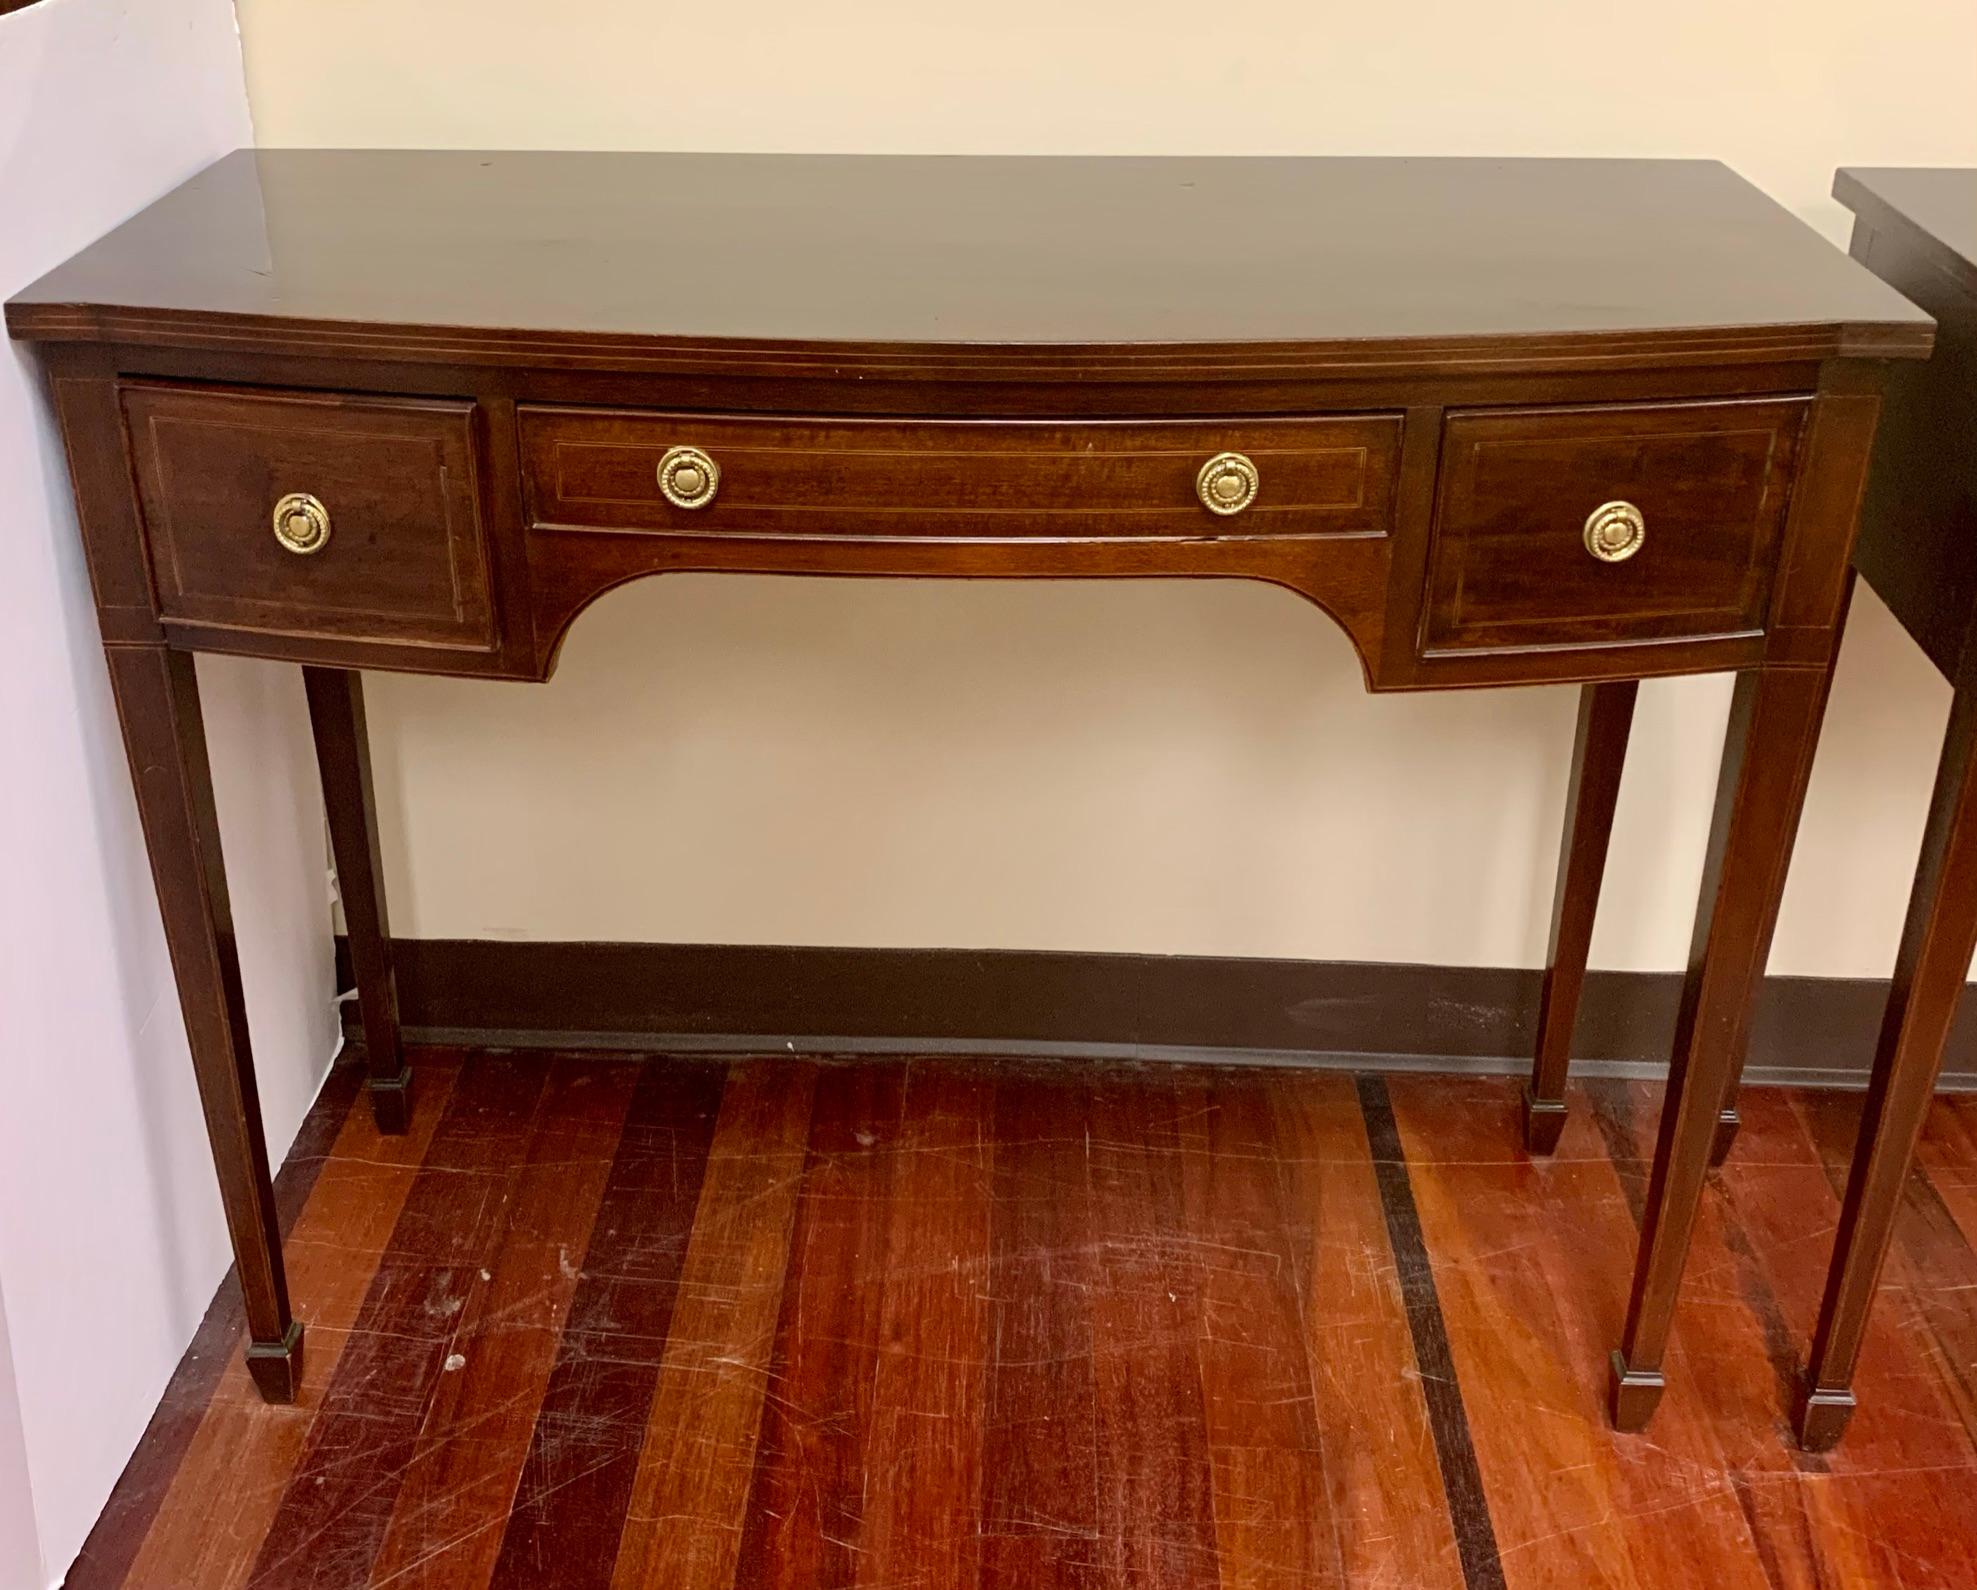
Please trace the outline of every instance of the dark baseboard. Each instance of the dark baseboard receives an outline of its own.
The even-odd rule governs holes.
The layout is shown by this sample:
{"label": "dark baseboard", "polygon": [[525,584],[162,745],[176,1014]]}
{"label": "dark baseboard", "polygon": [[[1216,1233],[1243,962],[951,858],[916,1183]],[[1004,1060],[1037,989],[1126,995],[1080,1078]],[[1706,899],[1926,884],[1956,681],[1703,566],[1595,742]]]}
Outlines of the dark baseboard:
{"label": "dark baseboard", "polygon": [[[1212,1059],[1471,1072],[1521,1072],[1532,1048],[1540,974],[1528,969],[1094,953],[399,939],[395,946],[403,1021],[412,1040],[492,1045],[816,1053],[1009,1053],[1156,1059]],[[1877,979],[1769,978],[1756,1015],[1747,1075],[1755,1081],[1857,1086],[1865,1081],[1888,987]],[[1653,1075],[1665,1069],[1680,994],[1680,975],[1598,972],[1589,974],[1574,1053],[1585,1075]],[[1977,1018],[1967,1006],[1951,1036],[1943,1086],[1977,1088]],[[339,986],[350,987],[346,943],[338,939]]]}

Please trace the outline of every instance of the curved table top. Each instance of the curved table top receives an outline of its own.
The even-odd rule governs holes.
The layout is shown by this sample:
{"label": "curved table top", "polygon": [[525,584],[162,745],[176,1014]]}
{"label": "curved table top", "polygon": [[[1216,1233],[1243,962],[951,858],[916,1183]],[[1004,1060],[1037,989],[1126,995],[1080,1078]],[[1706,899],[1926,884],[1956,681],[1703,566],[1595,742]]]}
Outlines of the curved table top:
{"label": "curved table top", "polygon": [[1308,370],[1458,363],[1500,371],[1626,358],[1720,362],[1927,352],[1930,319],[1724,165],[1700,161],[1353,158],[929,157],[427,151],[242,150],[222,159],[15,297],[6,315],[22,338],[278,349],[402,358],[622,364],[663,350],[712,360],[768,350],[821,361],[928,358],[986,370],[1018,352],[1049,365],[1220,349],[1231,363]]}

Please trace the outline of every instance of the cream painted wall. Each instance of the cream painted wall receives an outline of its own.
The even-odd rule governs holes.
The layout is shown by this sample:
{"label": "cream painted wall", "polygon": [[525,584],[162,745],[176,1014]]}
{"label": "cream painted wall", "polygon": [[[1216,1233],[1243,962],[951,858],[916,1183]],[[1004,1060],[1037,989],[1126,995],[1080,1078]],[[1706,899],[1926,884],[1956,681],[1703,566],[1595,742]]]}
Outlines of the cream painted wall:
{"label": "cream painted wall", "polygon": [[[1369,700],[1344,640],[1294,597],[1256,585],[937,585],[672,577],[615,592],[577,625],[547,689],[378,678],[372,688],[395,915],[401,932],[430,935],[1018,946],[1524,963],[1538,960],[1572,726],[1570,690]],[[1839,162],[1977,163],[1977,10],[1963,0],[1668,1],[1648,8],[1511,0],[1370,7],[1228,0],[1209,13],[1171,0],[1012,0],[973,8],[891,0],[684,7],[631,0],[546,8],[534,0],[239,1],[251,100],[264,144],[1059,152],[1435,152],[1716,155],[1840,240],[1846,219],[1824,195]],[[1948,693],[1870,596],[1857,604],[1773,964],[1781,972],[1878,975],[1889,967]],[[1618,967],[1668,968],[1682,961],[1728,688],[1718,679],[1655,685],[1644,693],[1596,960]]]}

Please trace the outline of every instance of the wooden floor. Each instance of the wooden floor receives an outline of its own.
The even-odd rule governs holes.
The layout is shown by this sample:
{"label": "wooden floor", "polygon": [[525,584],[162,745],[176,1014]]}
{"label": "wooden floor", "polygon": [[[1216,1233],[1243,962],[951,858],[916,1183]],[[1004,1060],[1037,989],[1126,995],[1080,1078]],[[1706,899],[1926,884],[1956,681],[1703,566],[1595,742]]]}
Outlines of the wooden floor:
{"label": "wooden floor", "polygon": [[1510,1081],[1059,1063],[645,1060],[427,1052],[410,1137],[380,1139],[347,1071],[334,1076],[280,1182],[293,1291],[308,1328],[305,1399],[284,1410],[254,1400],[223,1294],[68,1583],[96,1587],[881,1587],[885,1590],[1365,1586],[1977,1586],[1977,1101],[1937,1104],[1859,1385],[1865,1404],[1836,1454],[1799,1456],[1785,1433],[1786,1388],[1816,1303],[1858,1100],[1842,1095],[1753,1090],[1735,1158],[1710,1185],[1662,1409],[1648,1437],[1614,1437],[1599,1413],[1605,1355],[1619,1331],[1657,1090],[1611,1083],[1583,1090],[1556,1162],[1532,1166],[1517,1148]]}

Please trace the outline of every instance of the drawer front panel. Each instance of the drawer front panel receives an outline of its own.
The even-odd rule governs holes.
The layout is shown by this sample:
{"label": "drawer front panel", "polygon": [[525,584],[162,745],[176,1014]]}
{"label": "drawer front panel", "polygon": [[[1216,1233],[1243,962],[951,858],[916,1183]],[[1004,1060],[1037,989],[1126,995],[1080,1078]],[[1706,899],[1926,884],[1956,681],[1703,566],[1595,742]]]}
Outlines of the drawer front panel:
{"label": "drawer front panel", "polygon": [[[160,613],[165,618],[223,628],[489,651],[494,641],[487,557],[478,508],[473,404],[466,402],[225,391],[135,384],[124,391],[124,404]],[[299,553],[276,535],[277,505],[291,503],[291,536],[305,545],[313,530],[307,510],[292,507],[302,495],[318,503],[328,534],[316,550]]]}
{"label": "drawer front panel", "polygon": [[[529,520],[535,528],[771,537],[948,540],[1302,537],[1386,534],[1391,513],[1401,420],[1395,415],[1223,422],[1102,422],[785,420],[525,406],[519,415]],[[1198,496],[1197,478],[1207,461],[1227,451],[1247,456],[1258,474],[1254,499],[1237,514],[1211,513]],[[675,506],[659,486],[660,464],[676,446],[699,449],[720,472],[712,500],[699,507]]]}
{"label": "drawer front panel", "polygon": [[[1582,647],[1753,633],[1763,629],[1807,399],[1453,413],[1445,423],[1421,637],[1423,655],[1511,648]],[[1588,546],[1589,520],[1613,503],[1605,518],[1607,562]]]}

